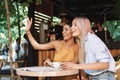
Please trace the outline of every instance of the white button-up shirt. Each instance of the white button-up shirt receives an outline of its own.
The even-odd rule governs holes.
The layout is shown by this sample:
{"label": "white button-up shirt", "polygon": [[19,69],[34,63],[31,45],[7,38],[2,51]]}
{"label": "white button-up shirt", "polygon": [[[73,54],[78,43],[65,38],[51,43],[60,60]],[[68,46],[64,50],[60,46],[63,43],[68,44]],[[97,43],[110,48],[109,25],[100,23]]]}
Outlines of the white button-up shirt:
{"label": "white button-up shirt", "polygon": [[115,62],[107,47],[106,46],[103,41],[94,34],[92,33],[88,33],[85,40],[85,47],[86,59],[85,63],[89,63],[102,62],[109,62],[109,69],[105,70],[85,70],[86,73],[92,75],[96,75],[101,73],[105,71],[110,71],[115,72]]}

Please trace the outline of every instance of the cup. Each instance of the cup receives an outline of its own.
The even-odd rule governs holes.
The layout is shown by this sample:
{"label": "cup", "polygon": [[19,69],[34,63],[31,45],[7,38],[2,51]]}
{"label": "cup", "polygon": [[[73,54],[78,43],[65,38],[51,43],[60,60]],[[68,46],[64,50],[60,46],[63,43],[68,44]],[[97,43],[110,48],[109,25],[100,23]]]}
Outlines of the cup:
{"label": "cup", "polygon": [[55,68],[60,68],[62,63],[60,62],[52,62],[52,66]]}

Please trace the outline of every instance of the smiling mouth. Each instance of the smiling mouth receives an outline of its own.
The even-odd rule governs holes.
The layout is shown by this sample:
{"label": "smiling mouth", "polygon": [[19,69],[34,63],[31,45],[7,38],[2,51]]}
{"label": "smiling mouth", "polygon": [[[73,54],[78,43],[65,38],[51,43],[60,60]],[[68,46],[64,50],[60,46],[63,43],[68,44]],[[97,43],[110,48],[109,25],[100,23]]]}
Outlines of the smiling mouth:
{"label": "smiling mouth", "polygon": [[66,34],[64,35],[62,36],[64,37],[68,35]]}
{"label": "smiling mouth", "polygon": [[76,30],[72,31],[72,33],[76,32],[74,31]]}

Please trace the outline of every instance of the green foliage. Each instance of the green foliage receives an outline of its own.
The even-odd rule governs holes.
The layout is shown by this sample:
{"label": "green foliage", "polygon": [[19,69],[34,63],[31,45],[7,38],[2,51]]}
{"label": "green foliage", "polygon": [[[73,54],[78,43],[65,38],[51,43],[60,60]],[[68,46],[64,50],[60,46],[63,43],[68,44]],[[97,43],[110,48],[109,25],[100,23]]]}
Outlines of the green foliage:
{"label": "green foliage", "polygon": [[106,25],[111,35],[115,42],[116,41],[120,41],[120,21],[108,21],[107,20]]}
{"label": "green foliage", "polygon": [[36,4],[38,5],[42,3],[42,0],[36,0]]}
{"label": "green foliage", "polygon": [[[17,3],[13,1],[8,1],[9,10],[10,14],[10,24],[12,37],[13,42],[18,36],[18,16],[20,19],[20,27],[22,27],[20,29],[22,29],[21,32],[20,34],[22,34],[20,35],[24,34],[24,32],[25,32],[22,28],[23,27],[24,27],[23,23],[22,22],[27,15],[28,10],[27,7],[22,6],[20,3]],[[6,13],[4,2],[4,0],[2,0],[0,4],[0,14],[1,12],[0,17],[0,45],[5,44],[3,43],[8,43],[8,30],[7,17],[5,13]],[[18,14],[17,5],[19,6],[19,16]]]}
{"label": "green foliage", "polygon": [[54,16],[53,17],[53,25],[56,25],[60,23],[61,19]]}
{"label": "green foliage", "polygon": [[[25,33],[24,28],[23,21],[27,16],[28,12],[27,14],[28,10],[28,8],[29,4],[33,2],[33,0],[24,0],[26,1],[21,0],[17,0],[17,2],[14,1],[16,0],[8,0],[8,4],[10,15],[10,24],[12,36],[12,40],[14,41],[19,35],[18,34],[18,17],[19,17],[20,21],[21,36]],[[0,45],[6,43],[8,43],[8,28],[7,21],[7,17],[5,13],[6,13],[5,7],[4,0],[1,0],[0,5]],[[35,4],[36,3],[37,4],[41,4],[41,1],[43,0],[36,0]],[[17,9],[17,4],[19,9],[20,10]],[[19,15],[18,14],[18,12],[19,10]]]}

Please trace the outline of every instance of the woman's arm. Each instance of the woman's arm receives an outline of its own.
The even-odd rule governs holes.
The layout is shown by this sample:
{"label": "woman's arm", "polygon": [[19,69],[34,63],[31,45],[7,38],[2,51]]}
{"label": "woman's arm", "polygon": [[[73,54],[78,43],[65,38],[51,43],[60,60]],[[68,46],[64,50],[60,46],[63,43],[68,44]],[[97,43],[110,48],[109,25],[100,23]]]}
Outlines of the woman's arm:
{"label": "woman's arm", "polygon": [[78,68],[82,69],[91,70],[102,70],[110,68],[109,67],[109,62],[95,62],[97,63],[93,63],[81,64],[78,65]]}
{"label": "woman's arm", "polygon": [[55,42],[55,41],[44,44],[39,44],[33,37],[30,31],[30,30],[32,23],[32,17],[31,19],[27,19],[27,24],[25,25],[26,27],[26,33],[30,42],[32,45],[34,49],[40,50],[44,50],[48,49],[55,48],[55,44],[54,46]]}
{"label": "woman's arm", "polygon": [[110,68],[109,67],[109,63],[107,62],[100,62],[92,63],[80,64],[76,64],[69,62],[65,62],[65,64],[64,62],[62,66],[64,70],[65,69],[76,69],[89,70],[102,70]]}

